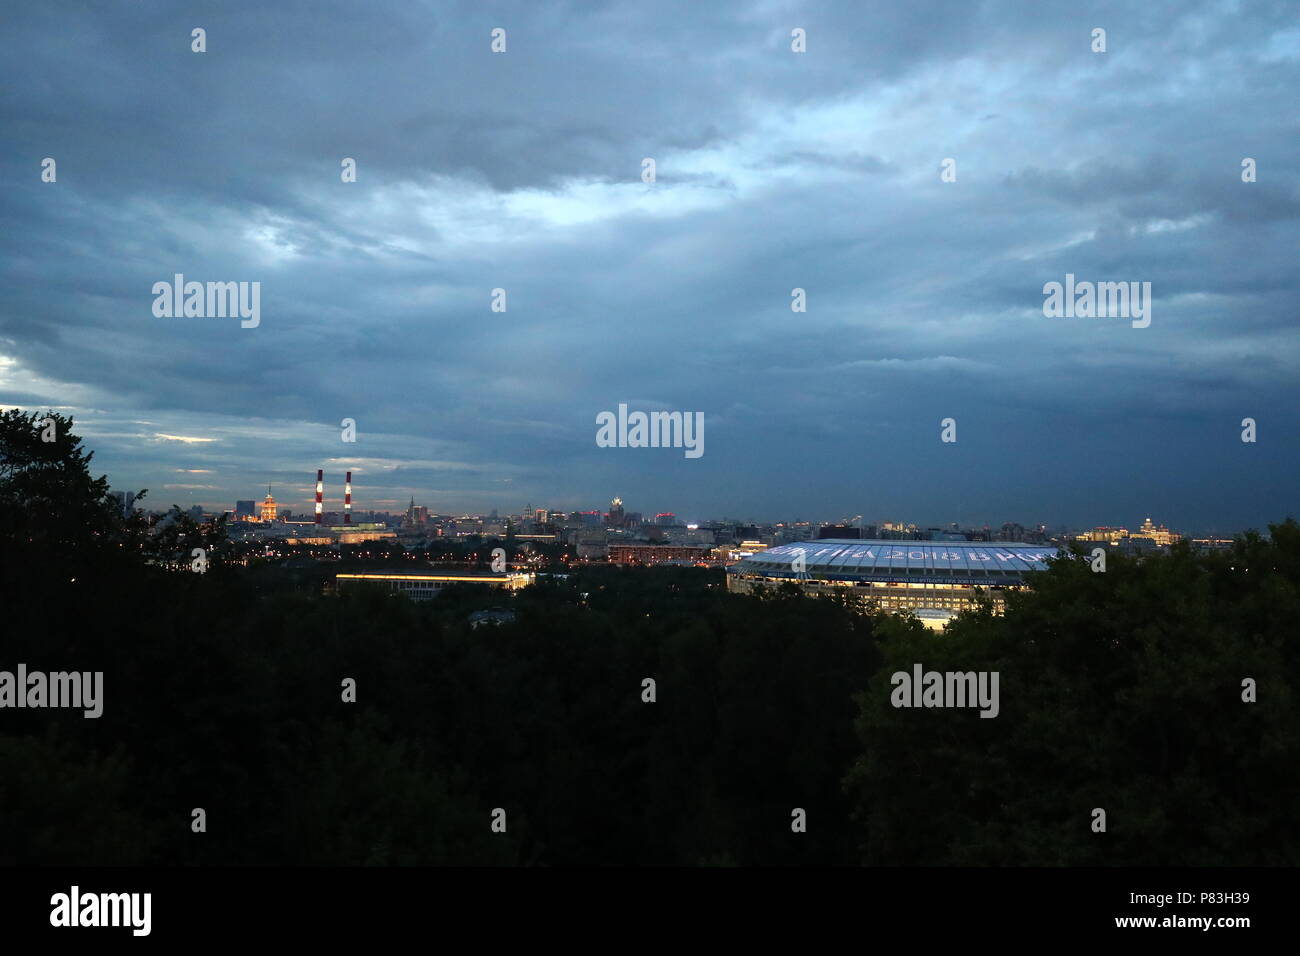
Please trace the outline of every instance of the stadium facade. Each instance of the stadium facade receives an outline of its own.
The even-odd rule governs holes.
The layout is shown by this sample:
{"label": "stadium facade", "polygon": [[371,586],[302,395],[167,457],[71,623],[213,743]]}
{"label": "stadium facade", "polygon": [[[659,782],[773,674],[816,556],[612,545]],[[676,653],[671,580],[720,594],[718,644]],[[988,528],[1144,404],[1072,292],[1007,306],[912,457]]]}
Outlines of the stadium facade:
{"label": "stadium facade", "polygon": [[974,605],[980,592],[988,596],[1000,612],[1007,591],[1028,586],[1033,573],[1045,569],[1047,560],[1060,554],[1056,547],[987,542],[827,539],[786,544],[745,557],[727,568],[727,590],[747,594],[759,586],[774,587],[783,582],[796,582],[806,593],[843,595],[854,599],[863,606],[893,611],[928,609],[956,612]]}

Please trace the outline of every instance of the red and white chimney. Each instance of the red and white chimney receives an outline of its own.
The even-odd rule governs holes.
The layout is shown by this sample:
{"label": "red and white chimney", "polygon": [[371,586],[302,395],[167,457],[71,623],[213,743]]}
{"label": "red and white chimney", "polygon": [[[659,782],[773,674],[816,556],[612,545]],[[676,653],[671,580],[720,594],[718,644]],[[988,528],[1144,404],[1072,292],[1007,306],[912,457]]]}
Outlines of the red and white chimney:
{"label": "red and white chimney", "polygon": [[318,526],[322,523],[323,503],[323,469],[319,469],[317,473],[315,500],[315,522]]}
{"label": "red and white chimney", "polygon": [[351,471],[346,471],[344,509],[344,525],[351,524]]}

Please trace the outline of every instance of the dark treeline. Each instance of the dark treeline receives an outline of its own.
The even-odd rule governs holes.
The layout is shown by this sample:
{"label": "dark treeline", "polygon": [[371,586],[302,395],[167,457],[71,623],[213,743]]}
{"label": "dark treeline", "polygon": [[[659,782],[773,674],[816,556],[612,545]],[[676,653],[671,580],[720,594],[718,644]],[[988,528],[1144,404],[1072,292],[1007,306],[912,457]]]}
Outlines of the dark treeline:
{"label": "dark treeline", "polygon": [[[35,415],[0,415],[0,585],[4,618],[0,669],[104,671],[103,717],[85,720],[79,711],[0,708],[0,864],[805,864],[1240,864],[1300,862],[1293,808],[1300,793],[1300,734],[1295,623],[1300,617],[1300,526],[1289,520],[1219,556],[1181,550],[1141,562],[1112,556],[1105,575],[1076,560],[1055,561],[1034,591],[1014,596],[1005,617],[970,613],[939,635],[901,618],[873,616],[786,590],[750,597],[727,594],[717,570],[593,568],[541,583],[515,596],[452,590],[426,605],[371,591],[326,596],[270,569],[212,565],[205,574],[165,570],[150,557],[219,543],[219,532],[174,520],[164,540],[114,512],[65,418],[53,443],[41,442]],[[919,662],[928,670],[998,670],[1001,714],[981,720],[975,710],[894,709],[889,675]],[[509,603],[516,622],[472,629],[473,610]],[[1242,679],[1257,681],[1258,703],[1242,702]],[[791,832],[793,808],[807,811],[807,833]],[[206,810],[207,833],[191,832],[192,809]],[[1092,812],[1106,809],[1107,833],[1091,832]],[[506,810],[507,832],[490,831],[491,812]],[[343,679],[356,680],[356,703],[342,701]],[[656,702],[643,702],[643,679],[656,680]]]}

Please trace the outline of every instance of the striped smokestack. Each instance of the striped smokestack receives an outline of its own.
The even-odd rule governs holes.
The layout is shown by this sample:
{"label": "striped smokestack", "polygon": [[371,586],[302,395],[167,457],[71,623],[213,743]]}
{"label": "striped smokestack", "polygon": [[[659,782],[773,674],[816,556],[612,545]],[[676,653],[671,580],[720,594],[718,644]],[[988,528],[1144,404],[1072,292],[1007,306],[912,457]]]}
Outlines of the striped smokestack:
{"label": "striped smokestack", "polygon": [[323,495],[323,469],[317,471],[315,503],[315,522],[318,526],[322,523]]}
{"label": "striped smokestack", "polygon": [[344,508],[344,525],[351,524],[351,471],[346,472]]}

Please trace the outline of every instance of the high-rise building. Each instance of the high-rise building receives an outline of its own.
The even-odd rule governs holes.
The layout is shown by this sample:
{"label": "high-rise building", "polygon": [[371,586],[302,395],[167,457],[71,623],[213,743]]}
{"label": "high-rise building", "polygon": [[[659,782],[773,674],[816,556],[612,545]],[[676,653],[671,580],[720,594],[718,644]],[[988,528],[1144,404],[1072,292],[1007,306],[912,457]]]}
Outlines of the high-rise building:
{"label": "high-rise building", "polygon": [[270,485],[268,485],[268,492],[261,505],[261,520],[264,522],[272,522],[276,521],[277,515],[277,505],[271,493]]}
{"label": "high-rise building", "polygon": [[428,506],[415,506],[413,496],[401,522],[401,526],[408,530],[418,530],[426,528],[430,523],[430,512]]}
{"label": "high-rise building", "polygon": [[1014,542],[1021,542],[1025,541],[1026,532],[1024,527],[1018,523],[1014,522],[1006,522],[1002,526],[998,534],[999,540]]}
{"label": "high-rise building", "polygon": [[119,511],[123,516],[129,515],[132,509],[135,498],[135,493],[127,491],[115,491],[110,491],[110,497],[112,497],[116,503]]}
{"label": "high-rise building", "polygon": [[234,514],[236,520],[254,517],[257,513],[255,500],[250,499],[246,500],[237,500]]}
{"label": "high-rise building", "polygon": [[1160,547],[1167,547],[1181,539],[1183,535],[1172,531],[1164,525],[1154,526],[1152,519],[1148,517],[1144,521],[1139,531],[1131,533],[1130,538],[1148,539]]}
{"label": "high-rise building", "polygon": [[623,527],[625,515],[622,502],[620,498],[616,497],[611,502],[610,509],[607,520],[610,527]]}

